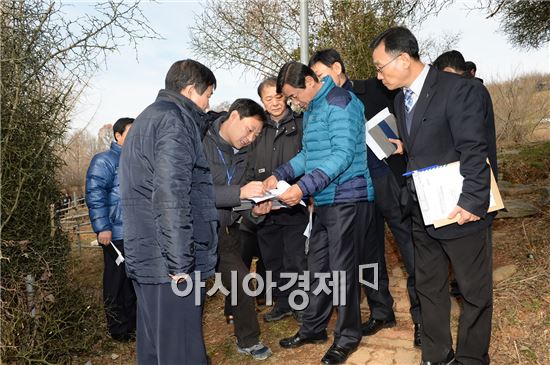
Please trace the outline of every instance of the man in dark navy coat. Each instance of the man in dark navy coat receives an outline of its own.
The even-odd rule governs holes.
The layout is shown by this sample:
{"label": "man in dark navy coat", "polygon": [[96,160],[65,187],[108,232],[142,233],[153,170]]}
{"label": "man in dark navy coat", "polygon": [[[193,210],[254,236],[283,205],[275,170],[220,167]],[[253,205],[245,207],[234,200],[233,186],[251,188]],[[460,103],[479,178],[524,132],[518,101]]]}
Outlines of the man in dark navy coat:
{"label": "man in dark navy coat", "polygon": [[[202,142],[208,126],[204,114],[216,83],[215,76],[210,69],[196,61],[187,59],[173,63],[167,74],[164,89],[159,92],[156,100],[139,115],[126,139],[120,162],[120,180],[121,200],[124,211],[123,219],[127,274],[133,281],[138,301],[137,332],[137,364],[181,364],[196,365],[208,363],[202,332],[202,308],[205,290],[196,286],[214,274],[217,260],[217,241],[218,215],[215,207],[212,177]],[[180,293],[189,288],[190,282],[195,282],[191,292],[186,295]]]}
{"label": "man in dark navy coat", "polygon": [[[438,71],[420,62],[417,39],[407,28],[395,27],[387,30],[376,37],[371,44],[373,61],[377,69],[377,76],[389,90],[401,89],[394,102],[400,135],[402,139],[399,150],[404,147],[408,154],[407,170],[411,171],[433,165],[440,165],[460,160],[460,172],[464,178],[462,191],[456,205],[448,218],[458,217],[459,222],[436,229],[433,225],[425,226],[416,199],[414,184],[408,179],[410,198],[406,205],[412,213],[415,260],[416,287],[421,306],[422,330],[422,364],[489,364],[488,352],[491,333],[492,299],[492,280],[491,253],[489,249],[487,231],[492,219],[486,214],[489,204],[490,182],[489,166],[486,162],[488,157],[487,136],[484,123],[483,97],[473,81],[454,74]],[[464,299],[459,325],[455,356],[450,329],[450,299],[448,291],[448,275],[450,263]]]}

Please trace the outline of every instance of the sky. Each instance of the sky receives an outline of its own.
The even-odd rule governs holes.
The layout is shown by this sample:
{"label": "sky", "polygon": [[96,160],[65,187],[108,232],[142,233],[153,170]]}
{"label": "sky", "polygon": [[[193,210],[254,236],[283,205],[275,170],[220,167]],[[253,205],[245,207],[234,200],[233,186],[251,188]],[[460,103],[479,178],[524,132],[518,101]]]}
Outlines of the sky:
{"label": "sky", "polygon": [[[158,40],[144,40],[139,44],[137,58],[135,51],[128,47],[123,47],[118,52],[108,56],[106,67],[98,72],[82,95],[71,119],[73,129],[87,128],[90,132],[95,134],[103,124],[113,123],[120,117],[135,117],[146,107],[153,102],[159,90],[163,88],[165,74],[173,62],[190,57],[206,64],[205,60],[196,57],[190,50],[190,28],[194,23],[194,15],[202,11],[201,1],[169,1],[153,3],[143,3],[142,8],[151,25],[164,39]],[[453,48],[462,52],[466,60],[475,61],[478,71],[477,76],[487,81],[502,80],[528,72],[550,72],[550,43],[537,50],[518,49],[509,44],[505,35],[499,31],[499,23],[494,19],[485,19],[483,12],[467,10],[468,5],[475,5],[476,1],[471,1],[457,1],[438,15],[427,20],[419,28],[414,31],[421,42],[423,38],[435,37],[447,33],[460,33],[460,41]],[[245,72],[243,68],[236,68],[231,70],[213,69],[217,80],[217,87],[210,101],[211,107],[241,97],[245,97],[260,101],[255,91],[259,81],[254,74]],[[71,12],[86,11],[86,3],[73,2]]]}

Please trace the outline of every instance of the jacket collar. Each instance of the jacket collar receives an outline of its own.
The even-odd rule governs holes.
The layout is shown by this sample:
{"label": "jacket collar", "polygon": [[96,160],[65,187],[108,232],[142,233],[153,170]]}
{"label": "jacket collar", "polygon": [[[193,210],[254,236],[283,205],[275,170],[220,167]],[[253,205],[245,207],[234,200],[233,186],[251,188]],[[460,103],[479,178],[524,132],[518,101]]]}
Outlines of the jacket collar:
{"label": "jacket collar", "polygon": [[[207,137],[211,138],[219,149],[228,154],[233,155],[235,154],[232,146],[220,136],[220,130],[221,124],[225,121],[228,113],[224,112],[212,123],[208,129]],[[237,154],[245,153],[246,149],[247,148],[241,148]]]}
{"label": "jacket collar", "polygon": [[[434,89],[438,79],[438,71],[430,66],[429,70],[414,108],[414,112],[410,134],[407,139],[409,140],[408,147],[412,146],[420,128],[426,111],[435,91]],[[401,117],[405,120],[404,108],[401,106]],[[400,102],[403,103],[403,92],[401,92]]]}
{"label": "jacket collar", "polygon": [[110,146],[110,150],[116,153],[116,154],[120,154],[121,152],[122,146],[117,143],[116,141],[112,141]]}
{"label": "jacket collar", "polygon": [[348,78],[346,78],[346,80],[342,85],[341,87],[346,90],[352,92],[353,92],[354,86],[352,81]]}
{"label": "jacket collar", "polygon": [[[283,118],[279,121],[278,125],[279,127],[285,124],[294,120],[294,116],[293,112],[291,108],[287,106],[286,111],[286,113]],[[268,114],[268,118],[266,122],[266,126],[271,126],[269,127],[277,128],[277,123],[270,117],[272,116]]]}
{"label": "jacket collar", "polygon": [[175,103],[181,108],[190,112],[193,114],[193,120],[198,126],[203,137],[208,129],[209,124],[208,119],[205,112],[200,109],[194,102],[180,94],[171,90],[163,89],[158,92],[157,100],[168,100]]}
{"label": "jacket collar", "polygon": [[323,84],[321,88],[317,93],[309,104],[308,107],[308,111],[311,111],[313,107],[316,107],[323,102],[324,99],[330,90],[336,86],[330,76],[325,76],[321,81]]}

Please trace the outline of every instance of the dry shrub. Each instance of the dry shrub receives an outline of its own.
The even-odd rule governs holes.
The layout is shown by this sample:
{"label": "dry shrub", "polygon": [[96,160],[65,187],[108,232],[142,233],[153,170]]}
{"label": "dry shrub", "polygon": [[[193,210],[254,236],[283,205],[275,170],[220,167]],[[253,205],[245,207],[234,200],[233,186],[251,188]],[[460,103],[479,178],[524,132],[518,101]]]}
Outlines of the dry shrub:
{"label": "dry shrub", "polygon": [[550,74],[533,73],[528,75],[516,76],[504,82],[493,83],[486,85],[492,98],[495,116],[495,120],[497,139],[498,146],[506,146],[520,144],[529,141],[534,130],[539,124],[543,118],[550,116]]}

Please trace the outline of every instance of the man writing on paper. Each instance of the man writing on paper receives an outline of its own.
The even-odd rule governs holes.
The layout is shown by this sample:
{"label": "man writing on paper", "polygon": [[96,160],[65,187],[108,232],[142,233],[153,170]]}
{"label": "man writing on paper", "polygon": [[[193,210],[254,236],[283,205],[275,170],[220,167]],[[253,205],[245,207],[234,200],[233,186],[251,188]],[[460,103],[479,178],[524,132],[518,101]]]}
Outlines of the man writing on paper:
{"label": "man writing on paper", "polygon": [[114,340],[126,342],[134,338],[136,327],[136,296],[131,281],[126,275],[125,265],[120,258],[119,251],[123,256],[124,250],[123,245],[122,208],[120,202],[118,167],[122,146],[134,120],[133,118],[121,118],[112,126],[115,140],[111,144],[110,149],[95,155],[91,162],[86,175],[86,203],[88,207],[90,220],[94,232],[98,235],[97,240],[102,245],[104,256],[103,289],[103,297],[109,333]]}
{"label": "man writing on paper", "polygon": [[[416,287],[422,310],[422,364],[489,364],[488,352],[491,332],[492,298],[492,281],[491,254],[488,248],[487,229],[490,222],[485,218],[489,203],[490,179],[486,136],[483,119],[482,97],[472,81],[453,74],[440,72],[420,62],[417,40],[407,28],[395,27],[387,30],[376,37],[371,44],[373,61],[377,69],[377,77],[390,89],[401,89],[394,102],[400,135],[409,157],[407,169],[411,171],[428,166],[460,161],[460,171],[464,178],[461,195],[449,218],[460,215],[458,222],[438,229],[424,225],[411,179],[407,180],[412,201],[407,204],[412,213],[415,260]],[[448,271],[449,261],[452,267],[464,298],[455,356],[450,329],[450,298],[448,294]]]}

